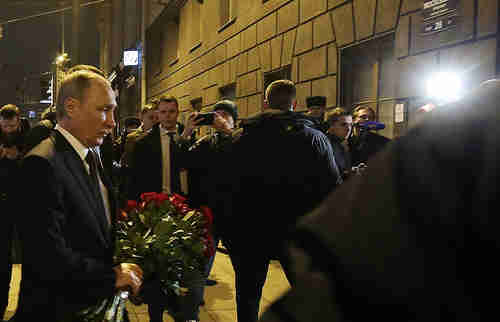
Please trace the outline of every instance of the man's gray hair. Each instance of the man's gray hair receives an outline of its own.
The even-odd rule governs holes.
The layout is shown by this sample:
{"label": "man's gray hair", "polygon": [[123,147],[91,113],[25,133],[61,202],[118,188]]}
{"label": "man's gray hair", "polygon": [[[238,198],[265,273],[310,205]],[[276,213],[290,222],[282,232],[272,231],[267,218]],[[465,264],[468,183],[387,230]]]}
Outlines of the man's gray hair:
{"label": "man's gray hair", "polygon": [[56,107],[56,111],[57,119],[59,120],[63,118],[67,115],[65,108],[65,101],[69,98],[73,98],[83,102],[85,98],[85,93],[91,86],[93,80],[99,80],[109,84],[109,82],[105,78],[98,74],[94,72],[87,70],[79,70],[68,74],[64,79],[58,94],[57,102]]}

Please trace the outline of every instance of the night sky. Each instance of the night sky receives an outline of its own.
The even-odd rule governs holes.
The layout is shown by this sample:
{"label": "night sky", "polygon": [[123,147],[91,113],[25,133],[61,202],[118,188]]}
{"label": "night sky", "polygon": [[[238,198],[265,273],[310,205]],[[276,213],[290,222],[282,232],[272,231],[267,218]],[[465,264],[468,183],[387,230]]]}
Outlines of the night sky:
{"label": "night sky", "polygon": [[[42,73],[50,71],[52,62],[61,52],[61,13],[4,25],[4,37],[0,41],[0,106],[9,103],[18,103],[16,96],[16,87],[23,87],[23,79],[27,76],[30,80],[27,84],[27,93],[37,99],[39,95],[39,80],[35,77]],[[99,62],[99,37],[97,29],[97,6],[89,6],[81,9],[80,59],[82,63],[98,66]],[[10,19],[29,15],[39,12],[44,12],[51,8],[36,5],[41,1],[31,0],[29,1],[12,1],[18,4],[0,8],[0,21],[3,22]],[[65,47],[71,59],[71,11],[65,11]],[[3,6],[5,0],[0,0]],[[47,4],[48,0],[41,0]]]}

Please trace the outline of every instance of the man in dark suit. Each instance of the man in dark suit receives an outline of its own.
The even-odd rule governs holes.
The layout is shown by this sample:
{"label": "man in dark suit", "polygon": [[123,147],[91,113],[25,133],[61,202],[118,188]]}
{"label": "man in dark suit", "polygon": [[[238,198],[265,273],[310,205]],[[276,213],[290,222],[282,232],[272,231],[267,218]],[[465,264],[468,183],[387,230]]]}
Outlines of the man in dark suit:
{"label": "man in dark suit", "polygon": [[113,265],[114,242],[113,231],[116,208],[113,190],[103,171],[98,154],[93,151],[112,130],[115,125],[112,113],[116,107],[115,96],[107,80],[91,71],[78,71],[70,74],[63,82],[58,98],[57,111],[58,124],[50,137],[44,140],[26,155],[21,166],[22,182],[27,182],[19,191],[18,198],[20,233],[23,246],[23,262],[21,287],[16,321],[33,321],[42,318],[52,321],[75,321],[77,313],[84,309],[99,303],[103,299],[112,295],[118,290],[129,289],[136,295],[142,283],[142,271],[137,265],[124,263]]}
{"label": "man in dark suit", "polygon": [[[186,137],[183,132],[185,127],[178,123],[179,108],[177,99],[170,95],[165,95],[159,99],[157,110],[158,123],[143,137],[137,141],[132,156],[132,165],[130,184],[128,191],[129,199],[138,199],[143,192],[186,193],[187,188],[181,185],[181,149],[179,144],[181,136]],[[200,288],[190,288],[190,292],[180,299],[180,311],[175,317],[175,321],[198,320],[198,309],[201,296],[197,293]],[[150,321],[154,322],[161,321],[164,310],[165,300],[160,296],[156,297],[152,296],[147,299]],[[156,281],[148,281],[147,285],[153,285]],[[183,181],[188,182],[186,177]]]}
{"label": "man in dark suit", "polygon": [[155,124],[148,134],[137,141],[132,156],[131,184],[129,189],[129,199],[138,199],[141,193],[148,192],[182,193],[180,170],[180,165],[178,161],[179,151],[178,141],[183,132],[184,128],[181,124],[177,123],[177,119],[179,114],[179,108],[177,99],[169,94],[159,99],[157,110],[157,114],[159,123]]}

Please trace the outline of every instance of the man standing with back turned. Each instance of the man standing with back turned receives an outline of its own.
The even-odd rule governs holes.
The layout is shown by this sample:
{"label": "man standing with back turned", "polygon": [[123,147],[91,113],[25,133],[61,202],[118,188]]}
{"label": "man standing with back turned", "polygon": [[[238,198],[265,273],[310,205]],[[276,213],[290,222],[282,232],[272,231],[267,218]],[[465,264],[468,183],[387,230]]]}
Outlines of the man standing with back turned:
{"label": "man standing with back turned", "polygon": [[238,322],[253,322],[257,321],[260,300],[270,259],[279,259],[285,271],[289,275],[286,255],[281,248],[295,224],[297,219],[318,205],[341,180],[333,155],[331,146],[326,136],[312,127],[313,123],[304,116],[291,111],[295,105],[296,89],[294,83],[287,80],[279,80],[270,84],[266,91],[266,101],[269,106],[267,110],[249,119],[243,126],[243,133],[240,139],[233,144],[230,159],[226,163],[227,170],[219,172],[227,174],[226,184],[219,185],[218,189],[221,193],[220,205],[224,206],[224,212],[219,221],[222,238],[229,252],[235,272]]}

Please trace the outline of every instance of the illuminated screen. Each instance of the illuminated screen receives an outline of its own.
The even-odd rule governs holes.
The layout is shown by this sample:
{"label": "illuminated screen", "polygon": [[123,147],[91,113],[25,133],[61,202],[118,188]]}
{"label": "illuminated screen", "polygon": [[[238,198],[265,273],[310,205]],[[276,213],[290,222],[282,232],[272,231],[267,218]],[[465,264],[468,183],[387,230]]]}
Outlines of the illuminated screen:
{"label": "illuminated screen", "polygon": [[124,54],[123,59],[125,67],[126,66],[134,66],[138,65],[138,51],[136,50],[132,50],[128,51],[125,51]]}

